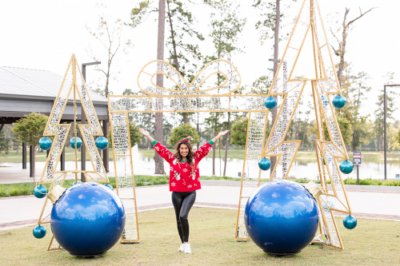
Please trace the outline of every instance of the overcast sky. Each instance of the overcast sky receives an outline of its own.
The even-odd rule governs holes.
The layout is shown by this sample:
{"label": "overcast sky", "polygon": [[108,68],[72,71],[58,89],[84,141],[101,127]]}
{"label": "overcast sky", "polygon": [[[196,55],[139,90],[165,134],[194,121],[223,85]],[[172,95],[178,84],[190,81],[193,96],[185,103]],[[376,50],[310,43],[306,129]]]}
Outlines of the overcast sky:
{"label": "overcast sky", "polygon": [[[72,53],[76,55],[79,63],[92,61],[87,51],[91,47],[96,55],[105,63],[107,58],[105,52],[99,45],[98,41],[90,37],[86,27],[95,27],[101,12],[96,6],[97,0],[71,0],[67,1],[53,0],[15,0],[0,2],[0,23],[2,39],[0,53],[0,65],[7,66],[49,70],[63,76]],[[365,11],[372,7],[379,7],[357,22],[348,37],[346,60],[351,62],[355,72],[364,71],[371,77],[369,83],[373,90],[368,99],[362,103],[362,114],[372,113],[379,90],[383,87],[384,76],[388,71],[395,72],[395,82],[400,84],[400,54],[399,50],[400,42],[398,31],[400,20],[398,13],[400,9],[400,1],[396,0],[377,1],[373,0],[318,0],[327,28],[335,27],[336,19],[342,21],[345,7],[350,7],[348,19],[352,19],[359,15],[359,8]],[[134,30],[126,28],[123,38],[131,38],[135,45],[128,54],[118,53],[113,72],[119,72],[117,79],[110,82],[110,89],[116,94],[121,94],[126,87],[137,91],[136,79],[139,71],[147,62],[156,59],[157,17],[154,13],[142,24]],[[230,1],[237,4],[241,2],[240,16],[248,19],[241,40],[245,52],[233,56],[232,61],[240,71],[244,84],[250,84],[258,77],[273,74],[268,70],[273,65],[267,60],[273,57],[272,42],[267,42],[262,46],[259,41],[259,34],[254,25],[259,18],[259,12],[251,6],[254,1]],[[197,20],[196,27],[207,39],[201,45],[203,54],[209,54],[212,49],[211,41],[208,37],[210,29],[208,25],[210,12],[210,8],[199,5],[192,11]],[[134,5],[134,1],[118,0],[120,1],[106,1],[107,11],[102,11],[107,17],[128,20],[130,11]],[[284,30],[290,32],[293,19],[299,12],[302,0],[297,0],[289,8],[283,7],[283,11],[287,16]],[[89,83],[99,82],[99,73],[95,72],[94,68],[88,67],[87,78]],[[287,41],[283,41],[279,47],[281,56]],[[334,39],[329,35],[329,42],[336,46]],[[395,115],[400,118],[400,109]],[[337,56],[334,61],[338,62]],[[291,2],[287,0],[283,3]]]}

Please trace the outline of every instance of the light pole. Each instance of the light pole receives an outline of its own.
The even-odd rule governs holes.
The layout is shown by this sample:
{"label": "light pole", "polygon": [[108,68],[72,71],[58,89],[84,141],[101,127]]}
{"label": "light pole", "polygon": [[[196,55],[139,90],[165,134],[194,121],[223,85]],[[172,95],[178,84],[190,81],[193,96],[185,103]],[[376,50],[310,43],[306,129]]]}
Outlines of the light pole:
{"label": "light pole", "polygon": [[386,123],[387,110],[386,97],[386,87],[399,87],[400,85],[400,84],[391,84],[389,85],[384,85],[384,180],[388,179],[387,178],[387,142]]}
{"label": "light pole", "polygon": [[[82,145],[81,148],[81,169],[82,171],[86,170],[86,149],[85,145]],[[102,63],[98,61],[95,62],[85,63],[82,64],[82,74],[85,84],[86,82],[86,66],[93,65],[97,65]],[[83,106],[83,102],[81,102],[81,124],[87,123],[86,122],[86,117]],[[82,182],[86,182],[86,180],[84,174],[85,173],[81,173],[81,180]]]}

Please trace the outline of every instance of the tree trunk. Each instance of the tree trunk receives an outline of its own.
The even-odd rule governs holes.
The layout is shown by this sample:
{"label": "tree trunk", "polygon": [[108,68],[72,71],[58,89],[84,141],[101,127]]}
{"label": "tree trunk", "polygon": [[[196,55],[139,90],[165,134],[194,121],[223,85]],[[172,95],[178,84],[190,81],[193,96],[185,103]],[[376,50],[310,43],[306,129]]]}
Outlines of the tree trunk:
{"label": "tree trunk", "polygon": [[[213,147],[213,151],[212,166],[213,172],[212,174],[214,177],[215,173],[215,151],[216,143],[214,143]],[[213,130],[213,134],[215,137],[215,127]],[[215,126],[215,123],[214,124]]]}
{"label": "tree trunk", "polygon": [[[230,133],[229,133],[225,135],[226,140],[225,149],[224,167],[224,172],[223,174],[225,177],[226,173],[227,157],[228,153],[229,139],[229,137]],[[228,114],[228,123],[227,130],[230,130],[230,115],[231,115],[229,111]]]}
{"label": "tree trunk", "polygon": [[306,119],[304,123],[304,131],[302,143],[302,147],[304,150],[305,136],[306,138],[307,126],[308,124]]}
{"label": "tree trunk", "polygon": [[[164,60],[164,42],[165,20],[165,0],[159,0],[159,8],[158,29],[158,33],[157,56],[157,60]],[[159,140],[163,145],[163,113],[155,113],[155,139]],[[155,174],[165,174],[164,169],[164,162],[162,158],[155,151]],[[158,87],[163,87],[163,75],[157,75],[157,79],[156,83]],[[162,99],[158,99],[156,103],[158,108],[162,108],[163,103]]]}
{"label": "tree trunk", "polygon": [[[276,16],[275,20],[274,39],[274,69],[273,67],[274,76],[274,78],[276,74],[279,66],[278,58],[279,54],[279,37],[280,17],[280,0],[276,0]],[[270,157],[271,162],[271,166],[270,170],[272,175],[272,173],[275,167],[276,161],[276,157],[272,156],[273,157]],[[274,108],[272,111],[272,124],[273,126],[277,117],[277,109],[279,108]],[[276,96],[273,97],[277,98]]]}
{"label": "tree trunk", "polygon": [[35,165],[36,159],[35,161],[36,151],[35,146],[33,146],[33,156],[32,160],[33,164],[32,166],[33,182],[34,187],[35,185]]}

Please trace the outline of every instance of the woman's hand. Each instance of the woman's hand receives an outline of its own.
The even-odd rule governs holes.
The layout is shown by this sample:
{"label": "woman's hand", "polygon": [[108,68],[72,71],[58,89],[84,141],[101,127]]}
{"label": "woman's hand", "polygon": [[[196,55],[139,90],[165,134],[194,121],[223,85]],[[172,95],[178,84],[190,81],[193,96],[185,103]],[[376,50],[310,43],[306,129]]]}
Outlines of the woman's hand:
{"label": "woman's hand", "polygon": [[230,131],[228,130],[224,130],[226,131],[221,131],[217,136],[212,139],[213,142],[215,142],[221,137],[225,135]]}
{"label": "woman's hand", "polygon": [[147,137],[148,136],[150,136],[149,132],[147,130],[140,128],[139,127],[139,132],[143,135]]}

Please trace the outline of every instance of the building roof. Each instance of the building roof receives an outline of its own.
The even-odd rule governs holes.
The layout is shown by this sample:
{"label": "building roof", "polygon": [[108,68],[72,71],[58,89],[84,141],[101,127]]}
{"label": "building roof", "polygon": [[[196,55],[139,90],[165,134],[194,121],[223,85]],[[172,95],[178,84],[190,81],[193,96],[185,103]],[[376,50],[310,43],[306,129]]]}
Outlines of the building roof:
{"label": "building roof", "polygon": [[[30,99],[35,99],[39,98],[44,99],[55,99],[61,86],[64,77],[47,70],[28,69],[12,67],[0,66],[0,97],[6,97]],[[89,90],[90,97],[93,103],[102,104],[107,104],[107,98],[93,91]],[[73,94],[71,94],[70,99],[73,99]]]}

